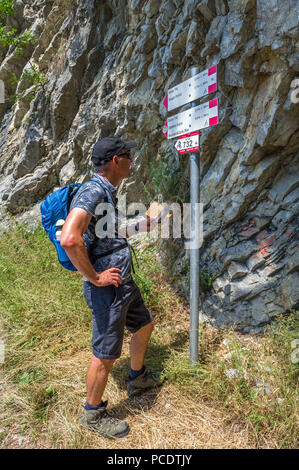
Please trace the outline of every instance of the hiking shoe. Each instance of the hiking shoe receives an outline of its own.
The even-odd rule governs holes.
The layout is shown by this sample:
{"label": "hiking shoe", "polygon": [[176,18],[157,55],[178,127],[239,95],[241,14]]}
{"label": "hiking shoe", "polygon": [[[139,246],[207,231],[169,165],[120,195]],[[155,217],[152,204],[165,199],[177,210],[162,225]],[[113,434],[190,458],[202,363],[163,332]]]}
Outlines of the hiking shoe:
{"label": "hiking shoe", "polygon": [[129,399],[139,395],[148,389],[153,388],[157,388],[162,385],[164,381],[161,377],[161,372],[147,372],[145,369],[144,372],[136,378],[131,380],[129,379],[127,388]]}
{"label": "hiking shoe", "polygon": [[84,410],[80,420],[82,426],[91,430],[106,438],[110,439],[114,439],[118,438],[123,437],[128,434],[130,428],[126,421],[121,420],[113,417],[108,414],[106,410],[108,400],[102,403],[104,404],[97,410],[86,410],[83,406]]}

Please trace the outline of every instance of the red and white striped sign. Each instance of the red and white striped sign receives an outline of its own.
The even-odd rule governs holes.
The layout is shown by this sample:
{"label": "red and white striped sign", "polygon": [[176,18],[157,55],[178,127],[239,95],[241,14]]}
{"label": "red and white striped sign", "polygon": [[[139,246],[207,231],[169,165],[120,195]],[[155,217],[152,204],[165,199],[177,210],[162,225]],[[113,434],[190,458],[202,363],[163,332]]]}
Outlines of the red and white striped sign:
{"label": "red and white striped sign", "polygon": [[198,106],[194,107],[168,118],[163,127],[163,132],[165,136],[169,139],[198,130],[212,126],[218,124],[218,99],[216,98],[206,103],[204,103]]}
{"label": "red and white striped sign", "polygon": [[217,90],[217,65],[215,65],[174,87],[168,90],[168,92],[163,101],[163,103],[167,110],[170,111],[178,107],[195,100],[200,98]]}
{"label": "red and white striped sign", "polygon": [[198,151],[199,149],[199,131],[194,131],[196,132],[191,132],[191,133],[180,136],[175,145],[175,146],[179,153],[184,153]]}

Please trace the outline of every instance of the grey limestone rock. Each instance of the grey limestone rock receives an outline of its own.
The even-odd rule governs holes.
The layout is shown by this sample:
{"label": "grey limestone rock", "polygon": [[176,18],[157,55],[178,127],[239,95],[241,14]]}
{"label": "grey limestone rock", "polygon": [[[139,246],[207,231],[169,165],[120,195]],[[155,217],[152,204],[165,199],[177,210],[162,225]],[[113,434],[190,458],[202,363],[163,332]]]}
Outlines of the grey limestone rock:
{"label": "grey limestone rock", "polygon": [[145,4],[142,10],[143,13],[150,18],[151,18],[156,15],[159,11],[161,4],[160,0],[148,0]]}
{"label": "grey limestone rock", "polygon": [[39,131],[35,125],[31,125],[27,132],[26,139],[26,143],[24,148],[21,152],[20,156],[15,167],[13,174],[15,179],[18,179],[32,172],[39,163],[43,155],[43,140],[41,135]]}
{"label": "grey limestone rock", "polygon": [[285,308],[290,309],[295,305],[297,305],[299,300],[299,290],[298,286],[299,278],[299,272],[291,272],[288,276],[283,278],[280,284],[279,291]]}
{"label": "grey limestone rock", "polygon": [[155,29],[150,25],[143,25],[141,28],[141,32],[138,38],[137,39],[137,46],[140,53],[144,53],[147,54],[152,51],[155,47],[157,42],[157,38]]}
{"label": "grey limestone rock", "polygon": [[218,15],[225,16],[228,12],[229,11],[228,6],[227,0],[216,0],[215,3],[216,14]]}
{"label": "grey limestone rock", "polygon": [[[0,78],[5,84],[6,97],[15,91],[9,79],[12,72],[18,77],[34,63],[45,76],[46,83],[39,87],[32,102],[0,103],[0,177],[1,231],[11,227],[7,211],[18,217],[37,217],[39,203],[53,189],[73,181],[86,181],[92,174],[91,149],[98,138],[114,134],[138,141],[132,176],[122,184],[120,191],[127,191],[127,202],[143,202],[161,193],[166,202],[171,196],[189,202],[189,156],[178,156],[173,142],[165,139],[161,129],[169,114],[162,103],[168,89],[189,78],[190,67],[195,64],[201,71],[218,64],[218,90],[200,101],[204,102],[215,96],[219,101],[219,124],[200,131],[201,201],[204,207],[203,228],[204,237],[200,252],[200,268],[213,274],[212,288],[201,294],[203,318],[219,328],[233,325],[243,332],[262,332],[265,325],[279,314],[298,308],[298,240],[299,162],[298,91],[299,87],[298,24],[299,4],[297,0],[150,0],[57,1],[39,0],[33,2],[16,0],[13,23],[19,32],[31,27],[38,41],[27,48],[23,57],[18,57],[12,46],[1,51]],[[175,247],[178,262],[174,264],[184,293],[188,295],[187,274],[181,272],[188,255],[182,242]],[[17,89],[30,94],[25,81],[21,80]]]}
{"label": "grey limestone rock", "polygon": [[145,3],[145,0],[132,0],[130,3],[130,5],[132,10],[135,14],[140,13],[141,13],[143,4]]}
{"label": "grey limestone rock", "polygon": [[246,276],[246,275],[248,272],[246,265],[240,263],[234,262],[233,262],[229,265],[228,272],[231,278],[231,280],[233,280]]}
{"label": "grey limestone rock", "polygon": [[199,12],[209,21],[211,21],[216,15],[216,9],[215,0],[201,0],[197,3],[196,7]]}

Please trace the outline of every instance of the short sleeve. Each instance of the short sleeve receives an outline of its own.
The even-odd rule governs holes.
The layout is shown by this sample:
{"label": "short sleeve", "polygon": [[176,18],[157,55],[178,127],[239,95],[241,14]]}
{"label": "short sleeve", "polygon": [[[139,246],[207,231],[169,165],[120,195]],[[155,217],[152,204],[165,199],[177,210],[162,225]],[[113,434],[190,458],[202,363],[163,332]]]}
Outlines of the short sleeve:
{"label": "short sleeve", "polygon": [[89,213],[94,217],[96,216],[95,213],[97,205],[105,201],[105,191],[97,184],[89,182],[81,186],[73,198],[70,207],[70,211],[75,208],[81,208],[85,210]]}

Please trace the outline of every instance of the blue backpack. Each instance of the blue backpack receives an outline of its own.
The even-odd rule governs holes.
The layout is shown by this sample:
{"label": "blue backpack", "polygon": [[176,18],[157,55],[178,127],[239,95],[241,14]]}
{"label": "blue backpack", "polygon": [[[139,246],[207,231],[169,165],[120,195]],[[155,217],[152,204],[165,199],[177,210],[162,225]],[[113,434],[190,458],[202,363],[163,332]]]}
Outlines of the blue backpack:
{"label": "blue backpack", "polygon": [[[68,214],[72,199],[78,190],[84,183],[75,183],[63,187],[57,190],[53,193],[47,196],[40,206],[42,225],[56,249],[59,263],[65,268],[72,271],[77,271],[77,268],[73,265],[64,249],[60,244],[60,235],[64,221],[66,220]],[[92,181],[99,185],[104,190],[103,186],[96,180],[92,179]]]}

